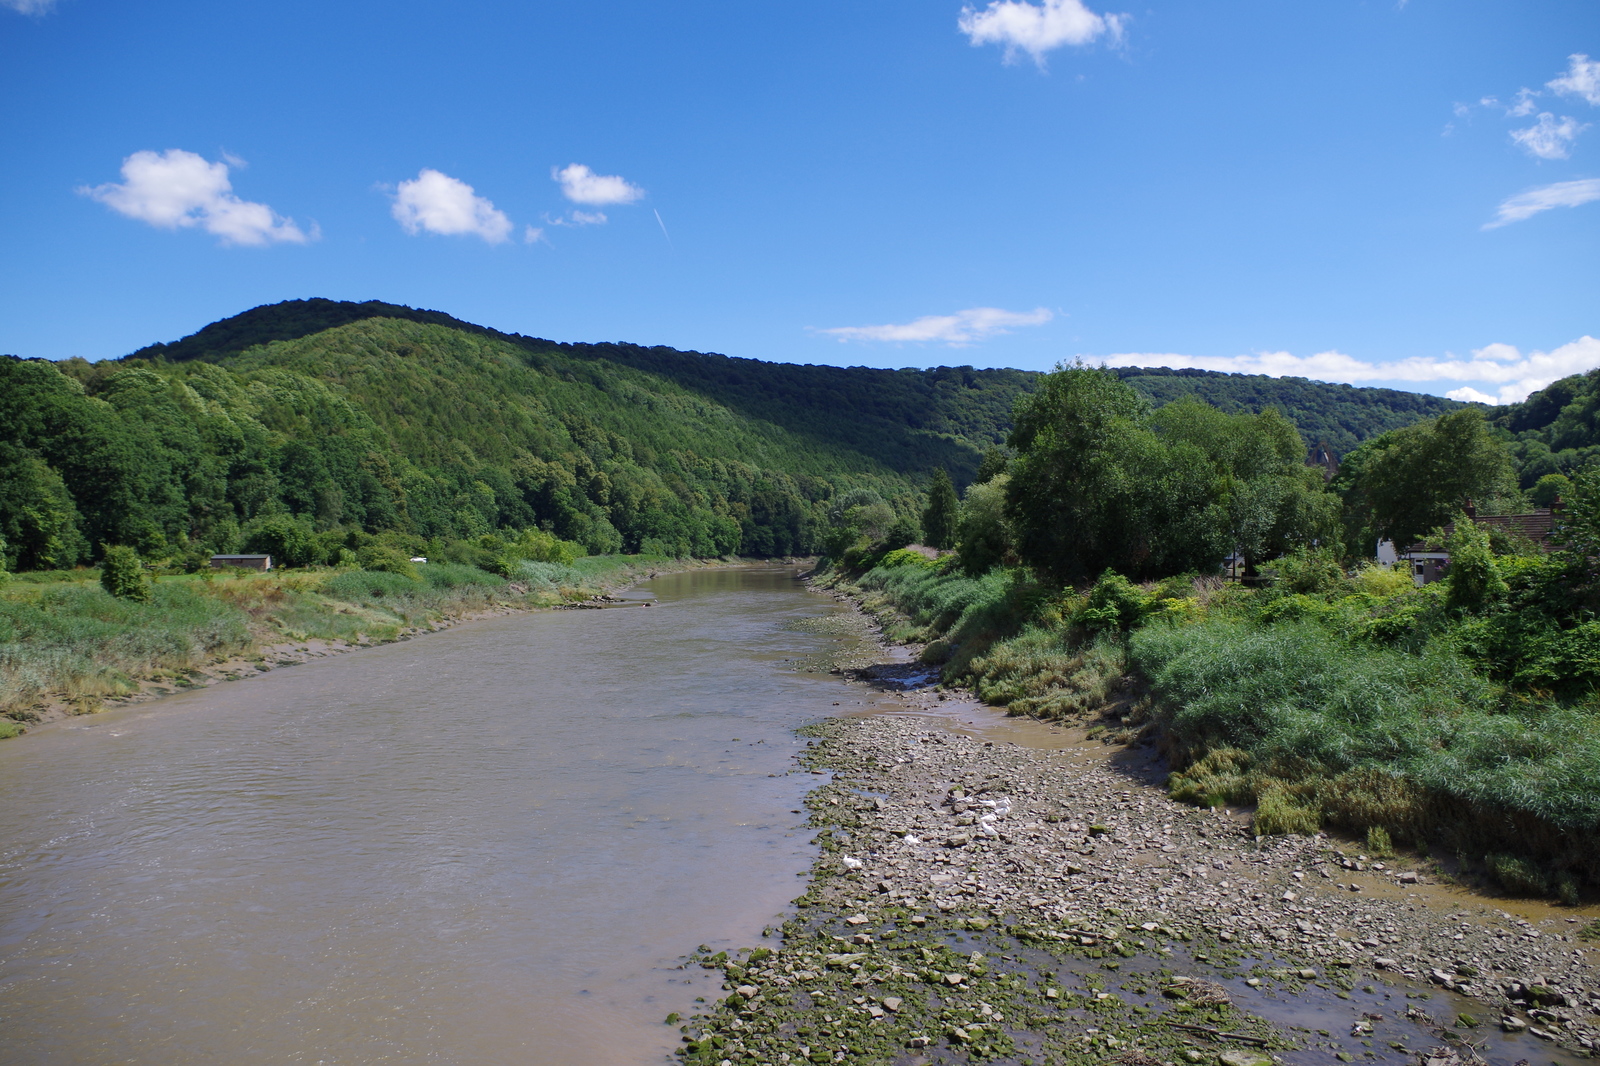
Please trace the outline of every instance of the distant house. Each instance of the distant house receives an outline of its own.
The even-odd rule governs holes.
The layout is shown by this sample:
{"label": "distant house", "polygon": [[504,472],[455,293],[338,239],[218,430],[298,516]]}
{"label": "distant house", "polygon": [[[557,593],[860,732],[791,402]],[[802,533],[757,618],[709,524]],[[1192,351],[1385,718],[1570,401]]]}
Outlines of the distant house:
{"label": "distant house", "polygon": [[[1474,504],[1469,501],[1464,510],[1467,517],[1480,527],[1501,530],[1508,534],[1525,538],[1548,550],[1554,546],[1553,535],[1556,518],[1562,505],[1558,497],[1552,508],[1522,514],[1477,516]],[[1419,585],[1430,584],[1448,575],[1449,552],[1427,546],[1419,541],[1400,555],[1410,563],[1414,582]],[[1394,548],[1391,542],[1379,541],[1378,558],[1383,562],[1386,553],[1394,557]],[[1447,537],[1454,532],[1454,523],[1443,526],[1443,532]]]}
{"label": "distant house", "polygon": [[210,559],[210,566],[215,569],[233,567],[266,571],[272,569],[272,557],[267,554],[213,554]]}

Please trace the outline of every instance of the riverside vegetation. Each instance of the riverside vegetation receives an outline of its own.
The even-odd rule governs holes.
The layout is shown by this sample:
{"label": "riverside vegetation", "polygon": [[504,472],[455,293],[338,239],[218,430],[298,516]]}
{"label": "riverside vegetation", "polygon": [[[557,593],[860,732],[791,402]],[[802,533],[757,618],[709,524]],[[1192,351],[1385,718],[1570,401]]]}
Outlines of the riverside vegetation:
{"label": "riverside vegetation", "polygon": [[[925,644],[923,659],[1010,713],[1053,719],[1097,717],[1120,740],[1158,737],[1171,763],[1171,794],[1200,806],[1251,805],[1261,835],[1341,829],[1382,852],[1401,844],[1457,860],[1509,892],[1577,901],[1600,883],[1600,574],[1600,471],[1562,475],[1565,498],[1555,552],[1489,532],[1458,512],[1472,498],[1508,510],[1527,506],[1508,436],[1470,408],[1374,439],[1331,486],[1306,475],[1295,431],[1271,414],[1244,417],[1181,401],[1153,411],[1112,375],[1076,366],[1060,371],[1019,408],[1012,456],[965,492],[956,550],[937,559],[859,534],[822,579],[878,613],[893,638]],[[1345,546],[1381,531],[1406,544],[1430,531],[1453,557],[1448,580],[1417,588],[1408,574],[1340,555]],[[1215,568],[1229,550],[1260,576],[1249,582],[1224,581]],[[1455,517],[1449,538],[1435,528]]]}
{"label": "riverside vegetation", "polygon": [[[354,560],[344,568],[310,568],[285,572],[205,571],[190,575],[175,571],[156,577],[129,552],[111,552],[96,581],[94,571],[40,572],[18,575],[0,590],[0,738],[16,737],[28,724],[59,714],[90,713],[112,702],[146,693],[157,694],[242,676],[326,652],[390,642],[462,617],[497,609],[545,607],[592,600],[647,573],[683,565],[664,556],[566,557],[562,562],[520,557],[519,549],[500,546],[498,573],[470,565],[445,561],[414,564],[397,552],[364,550],[365,570]],[[486,552],[481,544],[455,546]]]}

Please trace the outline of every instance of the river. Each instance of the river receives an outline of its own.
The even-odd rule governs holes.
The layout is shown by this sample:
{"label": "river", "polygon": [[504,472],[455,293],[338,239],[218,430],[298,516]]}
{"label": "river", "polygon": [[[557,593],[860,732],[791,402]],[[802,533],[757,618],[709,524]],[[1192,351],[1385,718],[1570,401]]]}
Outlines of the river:
{"label": "river", "polygon": [[45,1064],[625,1064],[662,1062],[679,1034],[661,1019],[716,991],[708,971],[676,967],[697,945],[748,946],[800,890],[812,853],[800,799],[817,779],[796,769],[794,727],[836,711],[845,686],[820,668],[843,640],[842,608],[804,589],[792,568],[741,568],[662,576],[629,594],[657,606],[507,615],[390,645],[44,728],[0,748],[0,1061]]}

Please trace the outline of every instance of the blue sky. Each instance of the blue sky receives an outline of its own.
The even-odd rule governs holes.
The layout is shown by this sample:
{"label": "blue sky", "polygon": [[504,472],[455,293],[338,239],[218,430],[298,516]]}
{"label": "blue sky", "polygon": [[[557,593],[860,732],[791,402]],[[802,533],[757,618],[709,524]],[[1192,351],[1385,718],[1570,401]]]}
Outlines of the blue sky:
{"label": "blue sky", "polygon": [[1081,3],[1077,0],[885,0],[784,5],[722,2],[494,3],[0,0],[0,175],[0,351],[28,356],[110,358],[262,303],[297,297],[374,298],[442,310],[471,321],[557,340],[624,340],[785,361],[886,366],[972,365],[1045,369],[1064,359],[1270,372],[1506,400],[1600,360],[1600,5],[1590,0]]}

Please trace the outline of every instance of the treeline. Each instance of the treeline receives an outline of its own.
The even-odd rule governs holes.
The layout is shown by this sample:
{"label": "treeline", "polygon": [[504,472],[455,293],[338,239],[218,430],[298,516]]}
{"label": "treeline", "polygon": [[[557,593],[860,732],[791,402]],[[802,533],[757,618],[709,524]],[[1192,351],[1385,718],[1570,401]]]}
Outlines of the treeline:
{"label": "treeline", "polygon": [[329,561],[378,537],[397,550],[438,554],[445,544],[536,529],[596,554],[626,551],[679,555],[783,555],[817,550],[829,500],[855,487],[870,488],[909,513],[915,506],[915,479],[847,448],[797,437],[632,369],[527,349],[478,333],[407,321],[367,318],[334,329],[258,347],[216,362],[133,359],[114,362],[0,360],[0,530],[8,569],[62,568],[98,559],[105,545],[131,545],[148,559],[195,560],[212,552],[276,548],[292,564]]}

